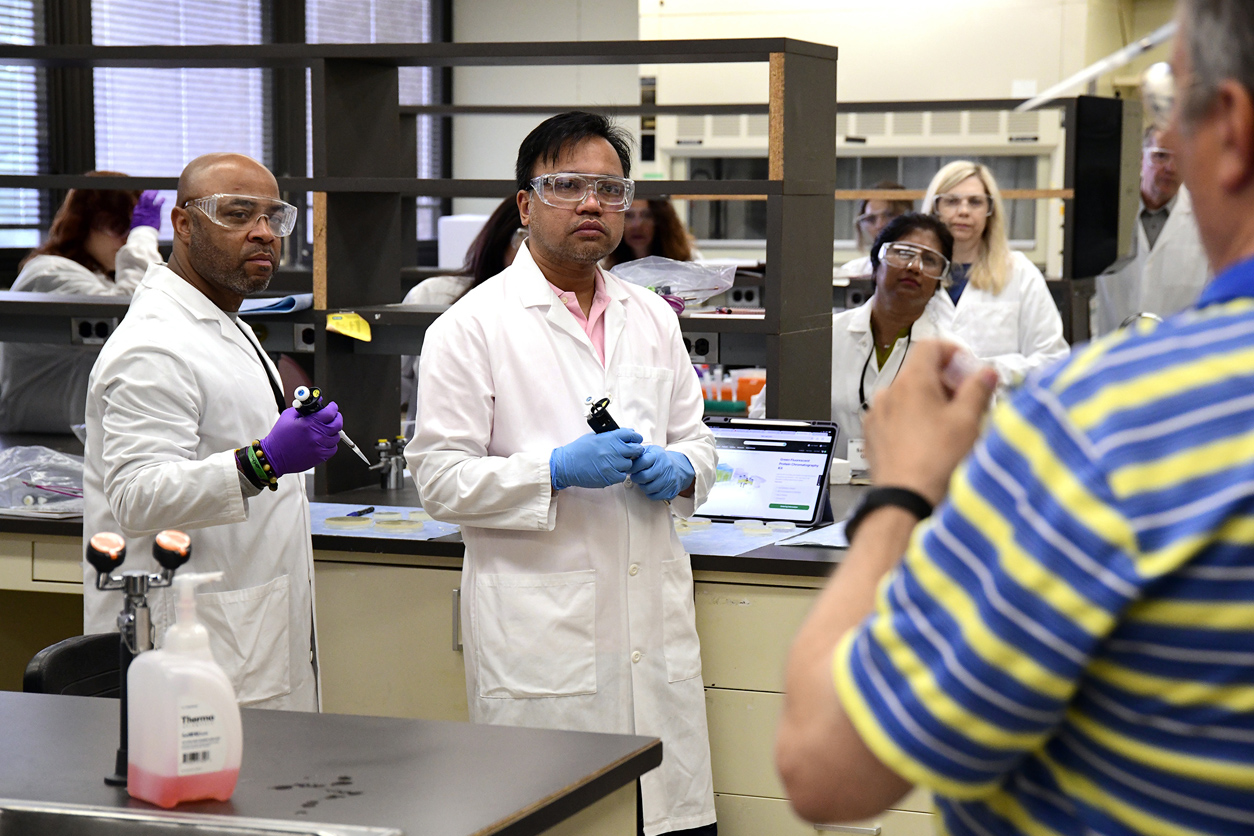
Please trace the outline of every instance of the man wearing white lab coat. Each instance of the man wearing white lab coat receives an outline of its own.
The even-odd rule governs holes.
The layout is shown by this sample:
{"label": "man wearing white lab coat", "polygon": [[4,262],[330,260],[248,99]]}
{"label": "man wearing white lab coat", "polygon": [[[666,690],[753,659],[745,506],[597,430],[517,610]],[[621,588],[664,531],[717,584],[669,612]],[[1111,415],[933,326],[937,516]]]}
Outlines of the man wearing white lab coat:
{"label": "man wearing white lab coat", "polygon": [[1172,152],[1158,146],[1159,132],[1151,126],[1144,135],[1141,177],[1141,206],[1137,216],[1132,254],[1118,261],[1096,280],[1097,303],[1096,332],[1100,336],[1116,329],[1130,316],[1146,311],[1164,318],[1192,305],[1211,276],[1200,239],[1189,192],[1181,183]]}
{"label": "man wearing white lab coat", "polygon": [[[151,554],[154,535],[165,528],[188,529],[194,547],[185,571],[223,571],[224,578],[197,595],[199,619],[209,631],[212,653],[231,679],[241,705],[310,711],[319,708],[313,637],[313,572],[309,509],[299,472],[329,457],[338,434],[334,404],[305,420],[284,407],[278,373],[236,311],[245,295],[265,288],[277,264],[281,237],[290,231],[295,209],[281,202],[273,175],[253,160],[238,155],[218,154],[194,159],[180,178],[177,205],[170,214],[176,238],[170,265],[152,264],[135,293],[128,314],[101,351],[90,378],[86,411],[87,432],[84,475],[84,538],[102,531],[120,532],[129,540],[124,569],[158,571]],[[96,571],[85,563],[84,632],[115,631],[122,594],[95,590]],[[167,588],[148,593],[157,646],[174,619],[175,599]],[[245,470],[252,447],[258,447],[279,477],[269,483]],[[228,199],[251,209],[223,209]]]}
{"label": "man wearing white lab coat", "polygon": [[[673,312],[657,295],[598,270],[597,263],[619,243],[631,194],[626,137],[603,117],[570,112],[544,122],[522,143],[517,169],[520,216],[530,235],[511,266],[466,294],[427,331],[422,350],[418,427],[406,453],[426,511],[438,519],[461,524],[466,547],[461,611],[470,716],[474,722],[658,736],[663,740],[664,763],[642,777],[643,829],[647,835],[684,830],[712,833],[714,816],[710,760],[690,561],[674,533],[671,511],[687,517],[703,502],[713,481],[716,459],[712,436],[702,423],[703,399]],[[586,421],[589,405],[605,396],[620,430],[593,436]]]}

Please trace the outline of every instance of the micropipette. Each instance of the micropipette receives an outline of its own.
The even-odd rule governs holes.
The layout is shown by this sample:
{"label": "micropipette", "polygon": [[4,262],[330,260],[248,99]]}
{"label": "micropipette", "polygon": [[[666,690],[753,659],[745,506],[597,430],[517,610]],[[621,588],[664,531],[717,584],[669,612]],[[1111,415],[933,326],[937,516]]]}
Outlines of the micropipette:
{"label": "micropipette", "polygon": [[[321,390],[317,387],[308,387],[301,385],[294,390],[294,399],[292,405],[300,415],[309,415],[323,408],[324,404],[321,397]],[[369,466],[370,462],[357,445],[341,429],[339,436],[361,460]]]}

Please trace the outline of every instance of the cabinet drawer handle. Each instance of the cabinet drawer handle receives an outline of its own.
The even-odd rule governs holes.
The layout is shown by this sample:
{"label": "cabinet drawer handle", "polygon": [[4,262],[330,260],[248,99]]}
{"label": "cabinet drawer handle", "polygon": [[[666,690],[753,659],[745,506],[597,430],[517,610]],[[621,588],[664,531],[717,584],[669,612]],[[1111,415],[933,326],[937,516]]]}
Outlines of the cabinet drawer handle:
{"label": "cabinet drawer handle", "polygon": [[460,588],[456,588],[452,590],[452,650],[455,652],[462,652],[463,650],[460,633]]}
{"label": "cabinet drawer handle", "polygon": [[815,831],[846,833],[853,834],[862,834],[865,836],[880,836],[881,832],[881,827],[877,825],[870,827],[836,824],[814,824]]}

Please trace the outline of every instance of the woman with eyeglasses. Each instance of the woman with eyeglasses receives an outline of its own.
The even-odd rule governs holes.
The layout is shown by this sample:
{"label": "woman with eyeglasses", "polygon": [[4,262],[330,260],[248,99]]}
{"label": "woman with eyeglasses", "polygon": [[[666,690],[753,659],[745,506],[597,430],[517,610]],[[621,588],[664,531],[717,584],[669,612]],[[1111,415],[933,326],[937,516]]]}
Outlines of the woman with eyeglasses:
{"label": "woman with eyeglasses", "polygon": [[[888,223],[895,218],[914,210],[913,201],[902,200],[863,199],[858,204],[858,211],[854,221],[854,235],[857,248],[861,251],[867,251]],[[847,262],[837,270],[836,276],[852,278],[870,276],[872,272],[870,258],[865,255]],[[905,190],[904,185],[893,181],[885,180],[875,184],[872,188],[876,190]]]}
{"label": "woman with eyeglasses", "polygon": [[652,255],[660,256],[678,261],[692,261],[699,257],[683,224],[670,201],[666,199],[651,199],[636,202],[625,212],[623,237],[618,246],[601,264],[607,270],[617,265]]}
{"label": "woman with eyeglasses", "polygon": [[942,324],[969,344],[976,356],[994,366],[1002,386],[1016,385],[1032,370],[1069,355],[1069,347],[1064,338],[1061,317],[1040,271],[1021,253],[1011,251],[1008,240],[1005,209],[996,181],[987,166],[967,161],[956,161],[945,166],[932,178],[921,208],[945,223],[955,242],[950,285],[936,303]]}
{"label": "woman with eyeglasses", "polygon": [[[162,260],[156,244],[163,200],[155,191],[71,189],[57,212],[44,242],[27,255],[10,290],[62,294],[130,297],[151,264]],[[64,346],[12,342],[0,344],[0,432],[70,433],[72,425],[83,423],[88,379],[100,345]],[[118,172],[94,171],[87,176],[127,176]]]}
{"label": "woman with eyeglasses", "polygon": [[832,418],[840,429],[837,456],[847,457],[849,445],[861,449],[862,419],[876,392],[892,384],[915,339],[939,339],[962,343],[941,324],[932,303],[948,277],[954,240],[944,225],[931,216],[911,212],[891,220],[872,244],[870,259],[876,290],[865,304],[832,316]]}

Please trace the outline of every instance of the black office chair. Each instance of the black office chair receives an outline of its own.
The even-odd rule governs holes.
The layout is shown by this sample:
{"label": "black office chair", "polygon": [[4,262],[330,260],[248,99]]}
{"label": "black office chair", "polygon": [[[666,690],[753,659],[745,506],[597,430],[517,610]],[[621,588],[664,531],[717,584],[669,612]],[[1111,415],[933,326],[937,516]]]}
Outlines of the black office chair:
{"label": "black office chair", "polygon": [[23,681],[23,691],[33,693],[110,697],[117,698],[119,694],[119,675],[120,633],[107,633],[71,637],[46,648],[37,653],[27,665]]}

